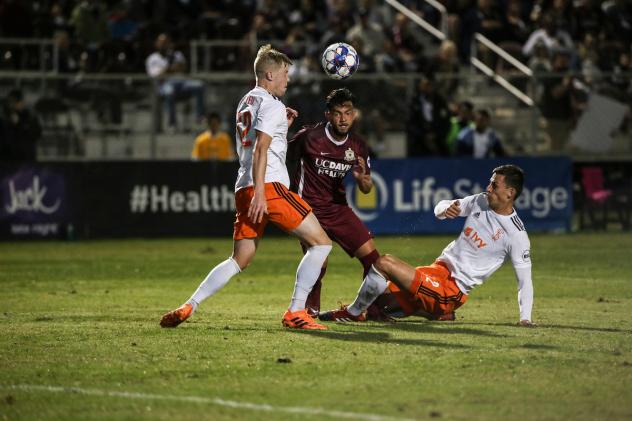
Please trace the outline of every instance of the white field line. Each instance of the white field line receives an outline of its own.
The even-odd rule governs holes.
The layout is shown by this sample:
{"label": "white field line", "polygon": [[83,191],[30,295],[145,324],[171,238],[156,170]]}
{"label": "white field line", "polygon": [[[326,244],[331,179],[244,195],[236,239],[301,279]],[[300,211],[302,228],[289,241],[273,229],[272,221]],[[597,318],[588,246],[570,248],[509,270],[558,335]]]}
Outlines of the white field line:
{"label": "white field line", "polygon": [[219,398],[196,396],[179,396],[141,393],[137,392],[115,391],[69,387],[20,384],[22,385],[0,385],[0,389],[11,389],[16,390],[89,395],[94,396],[122,398],[136,400],[158,400],[163,401],[167,400],[174,401],[216,405],[225,407],[264,412],[274,412],[320,416],[325,416],[336,418],[353,419],[375,421],[413,421],[412,419],[391,417],[365,413],[359,413],[328,410],[320,408],[275,406],[267,404],[259,404],[246,402],[226,400]]}

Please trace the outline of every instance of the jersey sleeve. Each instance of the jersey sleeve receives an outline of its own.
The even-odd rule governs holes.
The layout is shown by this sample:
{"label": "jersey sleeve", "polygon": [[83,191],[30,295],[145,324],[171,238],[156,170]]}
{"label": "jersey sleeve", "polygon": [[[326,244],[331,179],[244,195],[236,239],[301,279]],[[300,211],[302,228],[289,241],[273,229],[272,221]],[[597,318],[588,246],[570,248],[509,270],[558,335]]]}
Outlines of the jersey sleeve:
{"label": "jersey sleeve", "polygon": [[276,129],[279,125],[283,123],[283,120],[287,118],[285,108],[281,102],[277,101],[264,101],[261,105],[259,109],[253,126],[255,130],[260,131],[272,137],[273,137]]}
{"label": "jersey sleeve", "polygon": [[469,216],[480,199],[481,194],[474,195],[470,195],[460,199],[449,200],[443,200],[438,203],[435,207],[434,211],[435,215],[438,219],[445,219],[444,212],[457,200],[459,201],[461,212],[459,216],[464,217]]}
{"label": "jersey sleeve", "polygon": [[510,241],[510,250],[509,254],[514,268],[518,268],[531,267],[530,250],[530,242],[526,231],[520,231],[512,235]]}
{"label": "jersey sleeve", "polygon": [[531,320],[531,316],[533,301],[533,286],[531,273],[530,242],[526,231],[519,231],[512,236],[510,240],[510,250],[509,255],[513,265],[518,285],[518,301],[520,312],[520,320]]}

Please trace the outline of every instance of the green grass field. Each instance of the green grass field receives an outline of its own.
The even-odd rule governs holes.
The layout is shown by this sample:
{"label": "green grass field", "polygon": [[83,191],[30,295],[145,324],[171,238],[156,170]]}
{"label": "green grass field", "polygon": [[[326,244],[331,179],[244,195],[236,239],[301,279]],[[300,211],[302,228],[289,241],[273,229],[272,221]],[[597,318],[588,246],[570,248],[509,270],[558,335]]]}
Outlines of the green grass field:
{"label": "green grass field", "polygon": [[[632,419],[632,235],[616,234],[575,235],[531,235],[535,291],[534,319],[540,326],[534,329],[517,327],[516,282],[510,264],[502,268],[459,309],[456,322],[431,322],[414,318],[392,324],[329,324],[330,331],[310,333],[285,330],[279,322],[291,295],[295,268],[301,256],[297,242],[286,238],[265,238],[251,267],[205,303],[191,320],[176,329],[161,329],[157,324],[162,313],[186,301],[210,268],[227,256],[232,245],[229,239],[192,239],[61,242],[0,243],[0,419],[162,419],[257,420],[353,419],[386,420],[419,419]],[[361,266],[335,246],[323,291],[323,308],[352,300],[360,282]],[[378,248],[415,264],[429,264],[452,237],[378,237]]]}

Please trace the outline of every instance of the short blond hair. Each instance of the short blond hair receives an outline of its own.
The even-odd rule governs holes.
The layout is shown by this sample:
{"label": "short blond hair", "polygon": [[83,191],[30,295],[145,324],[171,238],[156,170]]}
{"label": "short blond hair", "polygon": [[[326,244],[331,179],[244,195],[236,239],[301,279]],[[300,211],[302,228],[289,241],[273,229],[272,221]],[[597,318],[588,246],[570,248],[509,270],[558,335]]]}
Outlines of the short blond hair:
{"label": "short blond hair", "polygon": [[271,44],[266,44],[259,48],[254,63],[254,70],[256,78],[263,75],[268,71],[275,69],[284,64],[292,65],[292,62],[286,54],[272,48]]}

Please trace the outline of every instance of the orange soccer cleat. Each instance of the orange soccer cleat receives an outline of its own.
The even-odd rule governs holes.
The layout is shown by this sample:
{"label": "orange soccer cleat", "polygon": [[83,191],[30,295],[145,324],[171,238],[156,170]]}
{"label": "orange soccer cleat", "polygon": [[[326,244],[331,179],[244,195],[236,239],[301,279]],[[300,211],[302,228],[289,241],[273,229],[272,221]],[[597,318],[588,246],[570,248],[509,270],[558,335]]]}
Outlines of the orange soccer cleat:
{"label": "orange soccer cleat", "polygon": [[342,305],[339,309],[335,310],[331,310],[326,312],[321,312],[319,315],[319,319],[324,321],[347,322],[362,322],[366,321],[366,317],[365,313],[355,316],[348,312],[346,305]]}
{"label": "orange soccer cleat", "polygon": [[285,327],[289,328],[311,330],[327,330],[327,327],[316,322],[314,320],[307,312],[305,309],[292,312],[288,310],[283,315],[282,323]]}
{"label": "orange soccer cleat", "polygon": [[167,327],[176,327],[182,323],[190,317],[193,311],[192,304],[186,303],[178,308],[167,313],[163,315],[160,321],[160,326],[164,328]]}

